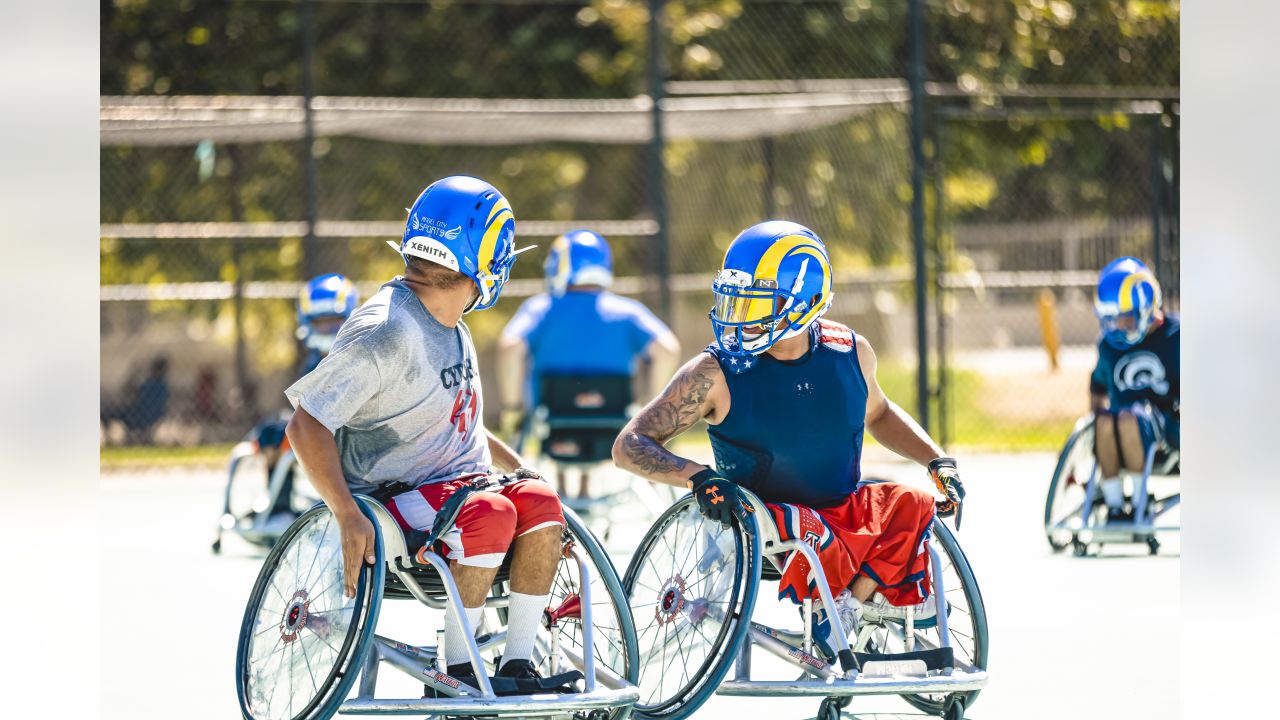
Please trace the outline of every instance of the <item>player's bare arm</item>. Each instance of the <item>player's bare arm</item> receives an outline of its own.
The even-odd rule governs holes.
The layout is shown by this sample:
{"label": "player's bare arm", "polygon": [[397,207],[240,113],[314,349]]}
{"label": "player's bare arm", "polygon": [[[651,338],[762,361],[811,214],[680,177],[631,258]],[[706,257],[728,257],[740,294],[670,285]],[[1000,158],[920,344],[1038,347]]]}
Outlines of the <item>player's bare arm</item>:
{"label": "player's bare arm", "polygon": [[685,488],[691,476],[706,468],[701,464],[679,456],[666,449],[665,444],[690,428],[701,419],[715,420],[727,411],[727,388],[723,374],[714,358],[706,353],[700,353],[680,368],[663,391],[630,420],[619,435],[613,446],[613,459],[618,467],[654,481]]}
{"label": "player's bare arm", "polygon": [[356,505],[344,476],[336,442],[332,433],[302,407],[297,407],[286,428],[286,434],[308,479],[333,513],[339,525],[344,563],[344,590],[347,597],[354,598],[361,562],[375,563],[375,536],[373,526]]}
{"label": "player's bare arm", "polygon": [[926,466],[933,459],[944,456],[943,451],[911,416],[885,395],[876,378],[877,358],[873,348],[865,338],[859,335],[856,340],[856,347],[859,363],[868,386],[868,398],[866,407],[865,428],[878,442],[897,454]]}

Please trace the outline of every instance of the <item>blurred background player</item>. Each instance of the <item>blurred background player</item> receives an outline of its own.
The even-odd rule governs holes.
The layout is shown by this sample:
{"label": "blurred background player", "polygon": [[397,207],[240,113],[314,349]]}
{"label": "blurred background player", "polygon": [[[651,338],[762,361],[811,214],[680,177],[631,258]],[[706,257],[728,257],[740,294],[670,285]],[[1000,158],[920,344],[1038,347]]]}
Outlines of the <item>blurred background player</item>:
{"label": "blurred background player", "polygon": [[[626,379],[627,395],[639,361],[648,359],[645,393],[652,395],[662,388],[678,366],[681,345],[670,329],[640,302],[607,291],[613,280],[613,258],[606,239],[594,231],[579,229],[564,234],[553,241],[544,264],[547,292],[527,299],[506,326],[499,341],[499,376],[504,431],[508,432],[546,399],[541,397],[544,382],[548,377],[574,378],[612,376]],[[615,435],[617,429],[607,432],[580,431],[572,442],[600,447],[574,448],[586,458],[608,460]],[[589,467],[582,465],[578,499],[589,498]],[[560,496],[567,496],[565,466],[557,465]]]}
{"label": "blurred background player", "polygon": [[[300,292],[297,304],[298,325],[296,334],[306,350],[299,365],[298,377],[308,374],[329,354],[340,327],[359,305],[358,292],[353,283],[341,274],[333,273],[318,276],[309,281]],[[282,452],[288,415],[281,414],[260,422],[251,434],[264,458],[268,482]],[[292,486],[292,472],[290,472],[281,491],[269,513],[289,511]]]}
{"label": "blurred background player", "polygon": [[1180,379],[1179,352],[1180,323],[1177,315],[1164,313],[1161,308],[1161,290],[1153,273],[1145,264],[1133,257],[1121,257],[1108,264],[1100,273],[1095,299],[1095,309],[1101,329],[1097,363],[1090,380],[1091,405],[1096,418],[1095,449],[1109,520],[1132,520],[1132,508],[1126,506],[1122,472],[1143,474],[1147,450],[1154,444],[1175,449],[1179,447],[1179,401]]}

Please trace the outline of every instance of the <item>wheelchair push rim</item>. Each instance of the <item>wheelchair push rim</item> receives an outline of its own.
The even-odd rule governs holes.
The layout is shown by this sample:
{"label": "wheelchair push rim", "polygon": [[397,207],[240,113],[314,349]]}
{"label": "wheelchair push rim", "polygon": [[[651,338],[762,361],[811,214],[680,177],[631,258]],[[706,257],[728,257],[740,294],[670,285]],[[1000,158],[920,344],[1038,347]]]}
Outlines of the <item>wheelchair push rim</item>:
{"label": "wheelchair push rim", "polygon": [[[975,576],[953,533],[942,521],[934,519],[932,542],[941,552],[943,585],[948,611],[948,633],[957,666],[967,665],[980,670],[987,670],[988,641],[985,608]],[[934,714],[947,710],[949,694],[907,694],[902,696],[911,705],[922,711]],[[873,634],[872,638],[880,651],[899,652],[904,651],[901,626],[893,626],[896,630],[891,631],[887,623],[885,628]],[[940,644],[939,628],[915,629],[917,650],[921,645],[937,648]],[[960,693],[965,708],[971,707],[979,692]]]}
{"label": "wheelchair push rim", "polygon": [[1081,526],[1084,517],[1087,485],[1094,470],[1094,460],[1093,453],[1095,429],[1094,419],[1090,418],[1081,422],[1069,437],[1060,455],[1047,493],[1044,520],[1046,538],[1054,552],[1058,552],[1072,544],[1075,527]]}
{"label": "wheelchair push rim", "polygon": [[744,642],[760,579],[760,548],[754,540],[754,518],[748,518],[746,530],[737,521],[728,529],[701,516],[693,497],[687,496],[668,509],[647,532],[628,567],[624,583],[635,624],[641,666],[638,682],[641,696],[634,709],[637,717],[673,720],[691,715],[716,691]]}
{"label": "wheelchair push rim", "polygon": [[[341,542],[337,521],[327,507],[321,505],[303,514],[283,535],[266,558],[253,589],[243,618],[237,653],[237,693],[245,720],[291,720],[329,718],[349,693],[358,675],[355,671],[371,647],[384,580],[383,541],[375,521],[377,564],[361,568],[354,600],[343,595]],[[371,516],[369,509],[357,499],[362,511]]]}

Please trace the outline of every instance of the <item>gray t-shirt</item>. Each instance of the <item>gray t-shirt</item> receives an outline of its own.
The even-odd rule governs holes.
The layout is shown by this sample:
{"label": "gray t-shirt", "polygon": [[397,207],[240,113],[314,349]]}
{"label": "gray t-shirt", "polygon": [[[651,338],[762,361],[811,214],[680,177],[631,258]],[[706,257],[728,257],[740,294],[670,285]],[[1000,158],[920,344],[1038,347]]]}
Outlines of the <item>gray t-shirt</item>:
{"label": "gray t-shirt", "polygon": [[467,474],[490,472],[491,459],[482,420],[481,384],[471,335],[462,322],[455,328],[445,327],[432,317],[408,286],[399,277],[386,284],[343,323],[328,357],[284,392],[294,407],[301,407],[335,434],[344,474],[352,492],[367,492],[383,482],[402,481],[417,485],[448,480]]}

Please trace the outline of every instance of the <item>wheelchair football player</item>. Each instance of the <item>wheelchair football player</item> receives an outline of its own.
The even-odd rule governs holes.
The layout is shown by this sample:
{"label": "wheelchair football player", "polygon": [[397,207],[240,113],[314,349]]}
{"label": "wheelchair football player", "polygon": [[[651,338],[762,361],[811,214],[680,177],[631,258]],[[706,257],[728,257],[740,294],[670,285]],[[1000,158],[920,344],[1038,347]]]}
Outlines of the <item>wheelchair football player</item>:
{"label": "wheelchair football player", "polygon": [[1160,285],[1150,269],[1136,258],[1122,256],[1101,270],[1094,301],[1101,332],[1097,364],[1090,378],[1091,414],[1078,421],[1058,460],[1046,499],[1044,524],[1047,538],[1055,552],[1071,544],[1075,555],[1084,555],[1107,544],[1145,543],[1152,555],[1161,548],[1157,534],[1177,532],[1178,526],[1166,516],[1181,502],[1178,487],[1180,430],[1180,317],[1162,310]]}
{"label": "wheelchair football player", "polygon": [[[266,559],[245,610],[237,653],[237,689],[243,717],[254,720],[331,718],[335,713],[514,716],[556,714],[594,720],[623,717],[637,698],[638,657],[631,617],[617,574],[601,546],[572,511],[566,508],[561,557],[532,660],[544,678],[536,683],[492,676],[500,665],[510,588],[510,556],[500,566],[479,628],[469,627],[448,561],[439,551],[469,493],[490,491],[520,479],[513,474],[478,478],[443,507],[429,532],[403,531],[385,505],[363,494],[355,499],[376,530],[376,561],[361,568],[354,599],[344,596],[342,553],[337,522],[323,503],[309,510],[285,532]],[[376,634],[382,602],[390,599],[415,601],[436,612],[451,604],[464,625],[466,649],[478,687],[465,684],[445,671],[443,641],[415,646]],[[426,697],[388,698],[377,695],[379,672],[385,664],[425,684]],[[574,692],[551,692],[568,682]]]}

